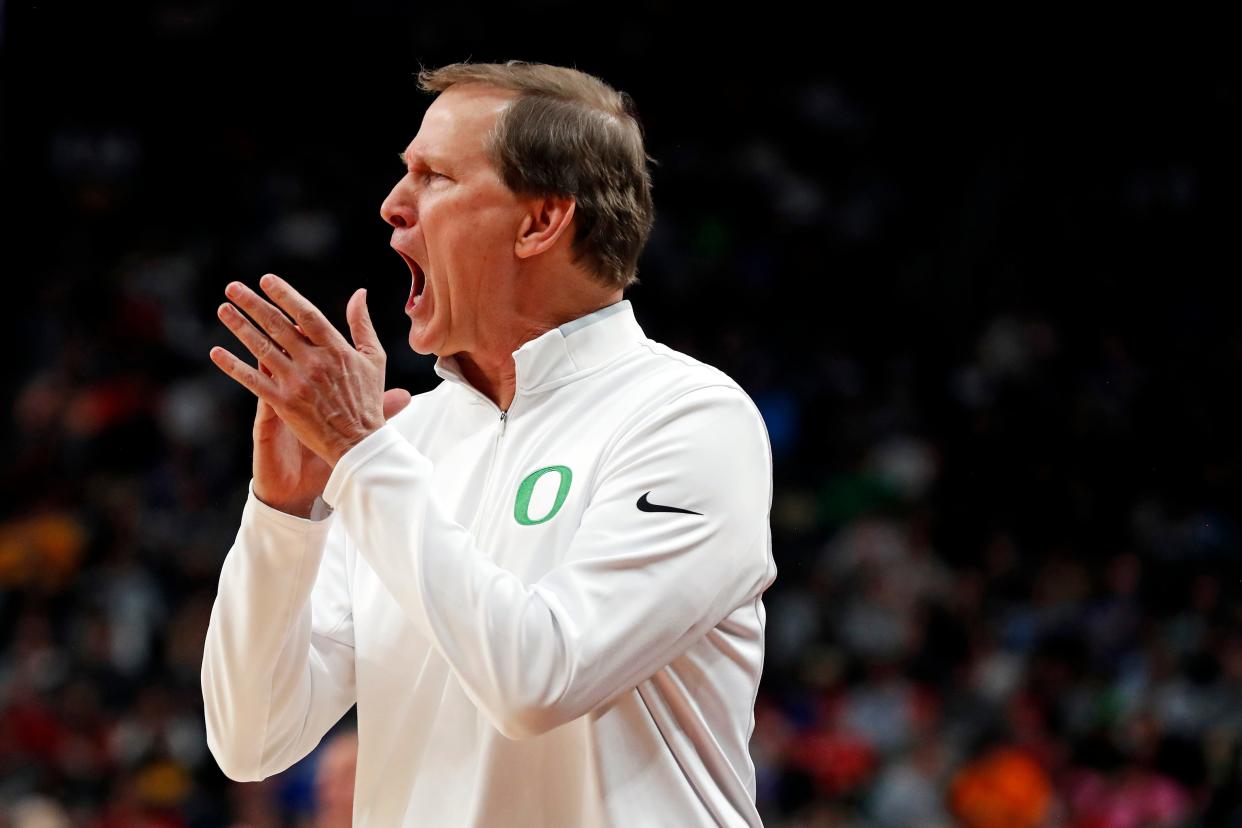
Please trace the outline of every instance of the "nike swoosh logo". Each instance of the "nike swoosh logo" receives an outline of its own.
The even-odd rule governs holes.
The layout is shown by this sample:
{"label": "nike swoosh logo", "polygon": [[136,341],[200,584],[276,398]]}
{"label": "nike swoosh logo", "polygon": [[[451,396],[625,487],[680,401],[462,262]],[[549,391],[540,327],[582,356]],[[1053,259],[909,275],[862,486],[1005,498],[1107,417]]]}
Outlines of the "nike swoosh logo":
{"label": "nike swoosh logo", "polygon": [[650,492],[646,492],[637,500],[637,507],[640,511],[649,512],[668,512],[701,515],[701,513],[677,507],[650,503],[648,499]]}

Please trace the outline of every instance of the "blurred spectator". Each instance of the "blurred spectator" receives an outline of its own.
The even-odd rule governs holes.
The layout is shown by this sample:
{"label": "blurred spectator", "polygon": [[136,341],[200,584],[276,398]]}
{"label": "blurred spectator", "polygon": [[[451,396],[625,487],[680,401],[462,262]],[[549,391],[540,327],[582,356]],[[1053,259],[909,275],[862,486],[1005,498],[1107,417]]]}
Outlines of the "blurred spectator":
{"label": "blurred spectator", "polygon": [[348,828],[352,823],[354,793],[358,746],[356,730],[346,729],[332,736],[320,750],[319,762],[315,777],[316,819],[316,828]]}
{"label": "blurred spectator", "polygon": [[1006,747],[994,750],[963,767],[953,779],[950,789],[951,809],[964,828],[1035,828],[1049,824],[1052,803],[1050,782],[1045,771],[1029,756],[1018,750]]}

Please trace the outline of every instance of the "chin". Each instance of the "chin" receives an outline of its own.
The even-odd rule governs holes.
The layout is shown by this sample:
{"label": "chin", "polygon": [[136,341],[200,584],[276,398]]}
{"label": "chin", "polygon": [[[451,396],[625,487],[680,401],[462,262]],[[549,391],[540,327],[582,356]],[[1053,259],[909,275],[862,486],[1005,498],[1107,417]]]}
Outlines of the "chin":
{"label": "chin", "polygon": [[443,351],[439,338],[425,328],[417,328],[412,325],[408,338],[408,342],[412,350],[421,355],[438,355]]}
{"label": "chin", "polygon": [[425,340],[411,331],[408,341],[411,348],[414,352],[423,355],[430,355],[434,353],[433,349],[425,344]]}

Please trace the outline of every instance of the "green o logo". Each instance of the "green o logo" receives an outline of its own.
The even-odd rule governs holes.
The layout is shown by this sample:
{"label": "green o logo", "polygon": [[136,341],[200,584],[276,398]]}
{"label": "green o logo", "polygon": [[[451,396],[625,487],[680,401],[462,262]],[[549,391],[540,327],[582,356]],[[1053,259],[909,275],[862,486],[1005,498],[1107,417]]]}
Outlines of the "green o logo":
{"label": "green o logo", "polygon": [[[518,488],[514,509],[514,519],[521,525],[537,525],[550,520],[561,508],[569,492],[572,480],[572,472],[567,466],[555,465],[536,470],[523,479]],[[559,476],[559,485],[552,508],[542,517],[532,518],[529,513],[530,500],[537,482],[543,475],[556,472]]]}

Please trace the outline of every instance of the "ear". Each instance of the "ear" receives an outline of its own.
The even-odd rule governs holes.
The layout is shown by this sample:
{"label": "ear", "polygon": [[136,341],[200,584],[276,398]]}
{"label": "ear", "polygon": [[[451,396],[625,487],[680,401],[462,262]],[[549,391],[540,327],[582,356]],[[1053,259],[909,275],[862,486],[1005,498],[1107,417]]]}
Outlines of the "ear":
{"label": "ear", "polygon": [[576,202],[572,197],[556,196],[545,196],[527,200],[528,209],[520,225],[515,244],[515,253],[520,258],[529,258],[551,249],[562,235],[568,232],[575,212]]}

